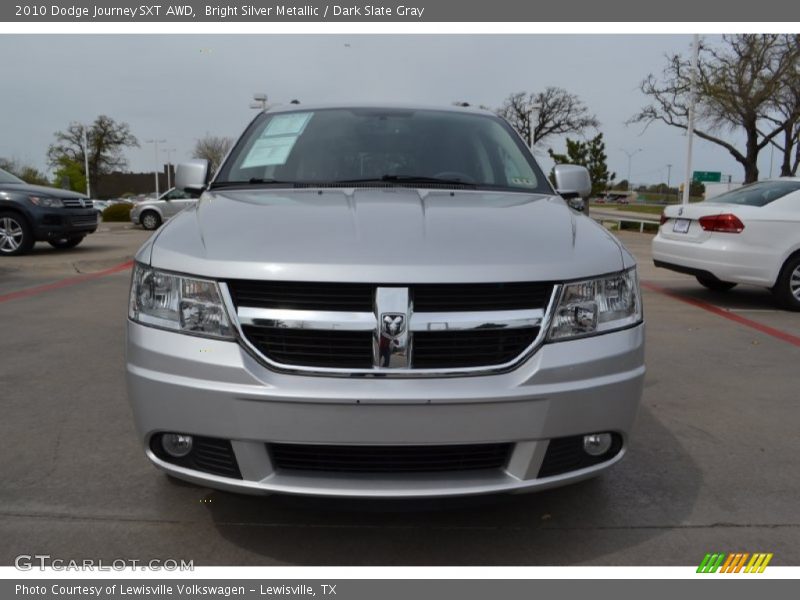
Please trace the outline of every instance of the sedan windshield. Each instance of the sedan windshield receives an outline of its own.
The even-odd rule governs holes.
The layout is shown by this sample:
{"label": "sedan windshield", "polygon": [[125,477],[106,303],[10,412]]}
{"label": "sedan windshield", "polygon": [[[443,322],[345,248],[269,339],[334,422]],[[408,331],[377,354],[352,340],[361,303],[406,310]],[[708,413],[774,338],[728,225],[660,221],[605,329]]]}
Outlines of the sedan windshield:
{"label": "sedan windshield", "polygon": [[5,183],[20,184],[24,183],[24,181],[2,169],[0,169],[0,183]]}
{"label": "sedan windshield", "polygon": [[800,190],[800,181],[792,180],[781,180],[779,181],[764,181],[750,184],[709,199],[708,202],[719,203],[723,203],[754,206],[761,207],[790,193]]}
{"label": "sedan windshield", "polygon": [[250,127],[234,149],[214,182],[213,187],[244,185],[330,185],[365,184],[430,186],[447,185],[472,189],[493,189],[545,193],[553,193],[538,165],[520,139],[504,121],[491,115],[451,111],[391,109],[325,109],[314,111],[296,111],[262,115]]}

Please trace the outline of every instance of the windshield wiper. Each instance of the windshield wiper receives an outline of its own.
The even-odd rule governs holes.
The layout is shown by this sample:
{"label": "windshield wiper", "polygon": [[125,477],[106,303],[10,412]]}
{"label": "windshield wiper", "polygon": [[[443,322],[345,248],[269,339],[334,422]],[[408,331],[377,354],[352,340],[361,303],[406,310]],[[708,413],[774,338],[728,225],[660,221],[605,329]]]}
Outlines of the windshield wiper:
{"label": "windshield wiper", "polygon": [[217,188],[234,187],[255,185],[268,184],[294,185],[296,182],[285,181],[269,178],[251,178],[246,181],[225,181],[215,182],[211,187],[215,189]]}
{"label": "windshield wiper", "polygon": [[380,177],[343,180],[337,180],[329,183],[342,184],[355,184],[378,183],[425,184],[452,185],[473,188],[477,187],[476,183],[465,181],[459,178],[443,178],[423,176],[407,175],[394,175],[387,174]]}

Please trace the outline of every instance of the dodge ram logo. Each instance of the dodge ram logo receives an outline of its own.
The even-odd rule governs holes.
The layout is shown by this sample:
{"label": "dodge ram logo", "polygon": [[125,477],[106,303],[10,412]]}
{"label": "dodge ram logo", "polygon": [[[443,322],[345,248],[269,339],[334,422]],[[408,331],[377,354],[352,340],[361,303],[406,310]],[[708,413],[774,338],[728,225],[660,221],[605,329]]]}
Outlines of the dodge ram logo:
{"label": "dodge ram logo", "polygon": [[388,337],[393,338],[401,334],[405,329],[405,315],[398,313],[382,313],[381,318],[381,332]]}

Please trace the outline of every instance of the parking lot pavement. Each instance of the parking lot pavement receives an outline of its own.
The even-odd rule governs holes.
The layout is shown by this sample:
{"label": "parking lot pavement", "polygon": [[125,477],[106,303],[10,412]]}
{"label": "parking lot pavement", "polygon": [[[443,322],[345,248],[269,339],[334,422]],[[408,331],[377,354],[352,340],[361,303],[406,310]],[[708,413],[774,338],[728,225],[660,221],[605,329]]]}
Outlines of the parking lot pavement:
{"label": "parking lot pavement", "polygon": [[[774,552],[773,565],[800,564],[800,477],[798,345],[747,324],[752,321],[797,336],[799,315],[774,310],[767,292],[737,289],[724,296],[705,291],[687,277],[653,268],[649,258],[650,235],[624,232],[620,236],[640,260],[647,322],[647,374],[644,396],[628,457],[602,477],[566,488],[522,496],[419,502],[364,502],[240,496],[171,482],[147,463],[134,432],[125,394],[123,344],[129,274],[124,270],[0,303],[0,326],[4,347],[0,370],[3,415],[0,428],[0,564],[11,564],[17,554],[47,554],[59,558],[193,559],[196,564],[316,564],[359,565],[698,564],[707,551]],[[76,251],[52,256],[46,249],[0,267],[18,270],[9,283],[6,270],[0,270],[4,293],[33,282],[51,281],[57,272],[76,275],[74,264],[126,260],[145,237],[144,232],[118,229],[95,236]],[[728,319],[704,305],[747,317],[745,322]]]}

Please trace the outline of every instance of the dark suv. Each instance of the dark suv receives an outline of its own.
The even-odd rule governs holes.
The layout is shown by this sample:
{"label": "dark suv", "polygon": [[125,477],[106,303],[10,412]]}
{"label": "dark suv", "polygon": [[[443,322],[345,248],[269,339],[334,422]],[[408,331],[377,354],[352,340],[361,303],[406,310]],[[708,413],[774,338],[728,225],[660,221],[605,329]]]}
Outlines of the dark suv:
{"label": "dark suv", "polygon": [[31,250],[36,241],[46,241],[55,248],[73,248],[97,228],[97,215],[93,207],[92,201],[85,196],[71,191],[28,184],[0,168],[0,256],[23,254]]}

